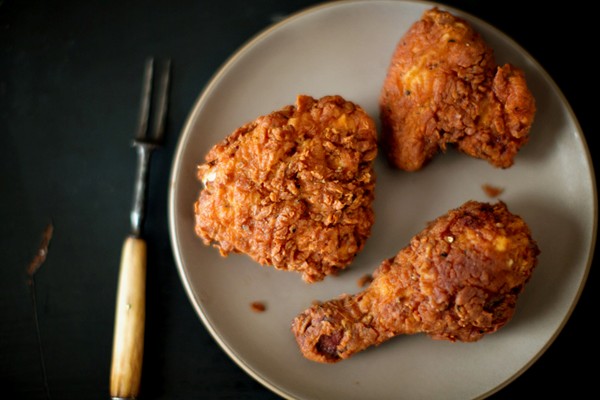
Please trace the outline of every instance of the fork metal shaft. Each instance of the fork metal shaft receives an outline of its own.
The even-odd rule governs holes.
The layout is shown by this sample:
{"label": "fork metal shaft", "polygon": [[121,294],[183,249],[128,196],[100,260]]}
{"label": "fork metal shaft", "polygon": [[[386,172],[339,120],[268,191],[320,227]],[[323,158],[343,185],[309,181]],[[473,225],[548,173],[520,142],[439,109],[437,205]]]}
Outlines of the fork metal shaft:
{"label": "fork metal shaft", "polygon": [[134,145],[137,151],[137,165],[132,208],[130,215],[132,235],[138,237],[140,236],[144,217],[145,207],[146,188],[147,184],[148,176],[149,163],[152,151],[155,147],[153,144],[136,141],[135,140]]}

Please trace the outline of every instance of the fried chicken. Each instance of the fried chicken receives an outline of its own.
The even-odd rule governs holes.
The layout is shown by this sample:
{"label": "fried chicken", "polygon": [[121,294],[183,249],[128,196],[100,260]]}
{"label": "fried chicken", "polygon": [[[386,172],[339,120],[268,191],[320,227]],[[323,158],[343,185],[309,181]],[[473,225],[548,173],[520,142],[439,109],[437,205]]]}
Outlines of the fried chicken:
{"label": "fried chicken", "polygon": [[413,24],[397,45],[389,66],[380,97],[380,115],[382,127],[382,146],[391,164],[406,171],[420,170],[438,151],[445,151],[449,143],[470,156],[486,160],[495,167],[507,168],[513,165],[514,159],[520,148],[528,142],[530,130],[536,110],[535,99],[527,86],[524,71],[512,65],[497,66],[493,51],[479,34],[466,21],[447,12],[434,8],[425,12],[420,20]]}
{"label": "fried chicken", "polygon": [[293,319],[292,329],[302,354],[310,360],[325,363],[334,363],[347,358],[369,347],[378,345],[396,336],[424,333],[435,339],[454,341],[473,342],[501,328],[512,318],[518,297],[531,277],[540,251],[523,219],[511,213],[503,202],[493,204],[470,201],[429,223],[424,230],[411,239],[410,243],[394,257],[384,261],[375,272],[370,286],[358,294],[346,295],[311,307]]}
{"label": "fried chicken", "polygon": [[225,257],[230,252],[244,253],[262,265],[269,265],[281,270],[298,271],[307,283],[319,281],[347,267],[364,246],[374,222],[373,206],[375,181],[373,164],[377,154],[377,135],[375,123],[361,107],[338,96],[327,96],[317,100],[309,96],[297,96],[296,106],[290,105],[255,120],[239,128],[209,151],[205,162],[198,167],[197,177],[205,184],[195,205],[195,232],[206,245],[213,243]]}

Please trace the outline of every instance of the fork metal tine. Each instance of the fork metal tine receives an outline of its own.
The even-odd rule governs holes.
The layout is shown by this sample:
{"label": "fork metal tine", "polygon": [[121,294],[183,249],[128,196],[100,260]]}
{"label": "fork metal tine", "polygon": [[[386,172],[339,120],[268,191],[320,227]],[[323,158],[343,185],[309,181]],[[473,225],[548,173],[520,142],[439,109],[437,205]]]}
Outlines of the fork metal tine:
{"label": "fork metal tine", "polygon": [[152,96],[153,77],[154,67],[154,59],[150,57],[146,62],[144,70],[144,75],[142,89],[142,94],[140,104],[140,111],[138,121],[136,137],[137,140],[144,140],[147,134],[150,109]]}
{"label": "fork metal tine", "polygon": [[[158,89],[156,92],[154,86],[154,75],[156,67],[154,59],[151,58],[146,61],[145,69],[137,131],[134,144],[144,143],[157,145],[161,143],[164,133],[165,123],[168,105],[168,93],[170,81],[170,76],[171,62],[168,58],[164,63],[163,67],[157,80]],[[151,111],[154,115],[153,125],[149,125],[149,120]]]}
{"label": "fork metal tine", "polygon": [[166,62],[160,77],[160,84],[157,104],[158,102],[158,107],[155,118],[155,131],[153,137],[155,141],[161,142],[164,135],[164,128],[165,124],[168,98],[168,94],[170,81],[171,62],[169,58]]}

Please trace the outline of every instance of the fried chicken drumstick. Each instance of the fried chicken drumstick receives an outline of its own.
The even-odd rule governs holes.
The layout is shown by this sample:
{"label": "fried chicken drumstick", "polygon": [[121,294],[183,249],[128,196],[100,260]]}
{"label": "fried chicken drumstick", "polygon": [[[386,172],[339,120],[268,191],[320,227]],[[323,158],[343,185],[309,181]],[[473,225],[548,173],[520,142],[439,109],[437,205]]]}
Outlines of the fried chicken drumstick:
{"label": "fried chicken drumstick", "polygon": [[269,265],[278,269],[299,272],[307,283],[316,282],[345,268],[362,249],[370,234],[374,218],[373,206],[375,179],[373,164],[377,154],[377,134],[374,122],[361,107],[338,96],[326,96],[318,99],[303,95],[297,97],[296,103],[260,117],[236,130],[222,142],[214,146],[198,169],[198,179],[205,183],[195,204],[195,232],[206,245],[214,244],[224,256],[231,252],[244,253],[262,265]]}
{"label": "fried chicken drumstick", "polygon": [[493,204],[470,201],[433,221],[394,257],[384,261],[374,273],[372,283],[363,291],[354,295],[346,295],[311,307],[293,319],[292,330],[303,356],[311,360],[324,363],[334,363],[347,358],[371,346],[378,345],[396,336],[425,333],[436,339],[471,342],[481,339],[484,335],[497,331],[512,318],[517,300],[537,263],[539,249],[523,219],[511,213],[503,202]]}
{"label": "fried chicken drumstick", "polygon": [[391,164],[406,171],[420,170],[439,151],[445,151],[448,144],[456,145],[459,150],[471,156],[486,160],[495,167],[506,168],[512,166],[517,152],[528,140],[536,109],[534,97],[528,89],[523,71],[512,65],[497,66],[492,49],[486,44],[481,36],[464,20],[444,11],[434,8],[425,12],[420,20],[413,25],[399,42],[394,53],[385,79],[380,97],[380,115],[382,126],[382,145]]}

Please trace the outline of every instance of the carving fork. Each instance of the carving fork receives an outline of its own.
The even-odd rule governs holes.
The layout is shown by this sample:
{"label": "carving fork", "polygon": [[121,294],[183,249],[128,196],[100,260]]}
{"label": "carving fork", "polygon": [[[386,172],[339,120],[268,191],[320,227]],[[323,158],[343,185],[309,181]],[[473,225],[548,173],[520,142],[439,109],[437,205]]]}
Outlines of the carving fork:
{"label": "carving fork", "polygon": [[[133,146],[137,151],[137,167],[132,210],[130,215],[131,221],[131,232],[125,240],[122,248],[117,293],[110,382],[110,395],[112,399],[136,399],[139,394],[144,344],[146,273],[146,243],[141,234],[143,221],[148,169],[151,151],[162,144],[168,101],[168,91],[170,76],[170,60],[166,60],[163,70],[159,78],[159,89],[155,96],[152,89],[154,78],[154,59],[148,59],[145,65],[139,120]],[[151,108],[156,112],[153,127],[148,125]],[[152,134],[147,133],[150,129],[154,130]],[[156,98],[156,107],[152,104]]]}

